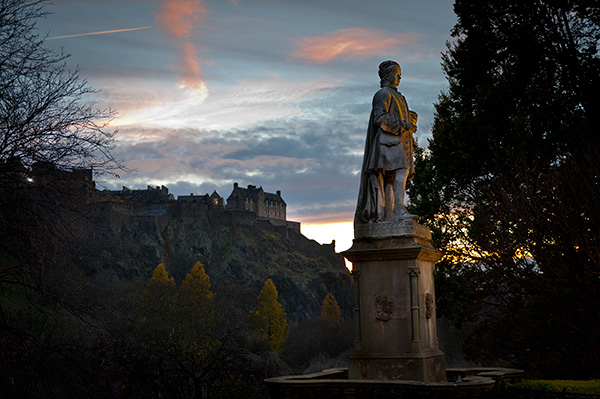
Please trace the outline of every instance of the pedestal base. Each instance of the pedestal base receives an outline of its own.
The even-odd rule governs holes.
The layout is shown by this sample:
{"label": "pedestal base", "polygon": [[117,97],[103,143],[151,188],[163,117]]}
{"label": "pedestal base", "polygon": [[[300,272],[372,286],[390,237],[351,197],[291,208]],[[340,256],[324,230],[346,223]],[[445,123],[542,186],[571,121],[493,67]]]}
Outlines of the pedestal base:
{"label": "pedestal base", "polygon": [[472,369],[458,369],[448,370],[447,382],[433,382],[394,380],[349,379],[347,369],[332,369],[313,374],[277,377],[265,380],[272,399],[292,399],[303,398],[326,399],[355,399],[359,398],[398,399],[483,399],[490,398],[492,389],[498,391],[507,384],[519,382],[524,374],[523,370],[496,368],[476,368]]}
{"label": "pedestal base", "polygon": [[426,352],[415,354],[392,354],[388,353],[382,354],[364,354],[356,353],[349,358],[348,375],[350,379],[402,380],[409,380],[429,382],[440,382],[446,380],[445,358],[444,354],[438,350]]}
{"label": "pedestal base", "polygon": [[430,230],[411,219],[393,223],[373,223],[355,226],[355,239],[351,248],[342,254],[354,264],[352,273],[355,283],[355,308],[356,332],[355,351],[349,360],[349,375],[351,379],[380,380],[407,380],[429,382],[444,382],[446,377],[444,355],[439,349],[436,324],[435,295],[433,272],[435,263],[442,254],[434,249]]}

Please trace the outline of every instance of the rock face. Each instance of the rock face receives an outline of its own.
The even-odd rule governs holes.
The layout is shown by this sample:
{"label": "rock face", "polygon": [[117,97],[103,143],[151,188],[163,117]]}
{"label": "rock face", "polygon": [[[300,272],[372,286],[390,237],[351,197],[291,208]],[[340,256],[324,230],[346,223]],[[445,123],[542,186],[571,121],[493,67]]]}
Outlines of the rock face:
{"label": "rock face", "polygon": [[297,223],[271,221],[258,219],[250,212],[225,210],[201,203],[170,203],[156,204],[106,202],[95,205],[99,221],[91,232],[90,247],[96,254],[96,264],[90,265],[91,269],[108,271],[115,279],[149,279],[152,271],[159,263],[164,263],[170,275],[179,282],[197,261],[202,261],[218,296],[220,290],[230,293],[235,287],[235,296],[242,298],[241,306],[250,306],[267,278],[271,278],[278,289],[279,299],[291,320],[301,320],[319,314],[324,297],[330,292],[335,296],[345,317],[351,317],[353,302],[353,291],[351,279],[342,255],[335,253],[334,245],[322,245],[303,236]]}

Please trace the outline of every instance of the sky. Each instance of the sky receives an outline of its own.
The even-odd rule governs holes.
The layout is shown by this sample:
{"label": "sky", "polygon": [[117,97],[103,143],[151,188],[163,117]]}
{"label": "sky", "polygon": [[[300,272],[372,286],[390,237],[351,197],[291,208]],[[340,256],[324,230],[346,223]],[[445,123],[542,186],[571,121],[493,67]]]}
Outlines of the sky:
{"label": "sky", "polygon": [[447,84],[439,63],[456,20],[451,0],[55,0],[45,8],[51,14],[37,23],[42,35],[47,35],[46,46],[69,53],[68,67],[80,67],[80,76],[99,92],[88,100],[118,112],[108,129],[118,131],[114,155],[132,171],[96,178],[99,189],[142,188],[164,184],[174,196],[217,192],[226,199],[237,181],[241,187],[256,185],[273,194],[280,189],[287,206],[287,219],[301,222],[303,235],[325,244],[335,240],[338,253],[352,245],[352,221],[357,199],[364,145],[373,94],[379,89],[378,64],[389,59],[401,63],[403,76],[399,89],[405,96],[410,108],[419,114],[417,142],[424,147],[430,137],[435,103]]}

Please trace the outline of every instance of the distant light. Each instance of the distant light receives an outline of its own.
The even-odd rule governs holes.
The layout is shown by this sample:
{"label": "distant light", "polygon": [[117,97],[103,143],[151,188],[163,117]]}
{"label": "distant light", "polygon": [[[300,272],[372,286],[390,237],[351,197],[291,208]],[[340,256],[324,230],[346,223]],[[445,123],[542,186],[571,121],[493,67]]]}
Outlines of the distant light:
{"label": "distant light", "polygon": [[27,177],[27,181],[31,183],[33,183],[33,181],[34,181],[32,177]]}

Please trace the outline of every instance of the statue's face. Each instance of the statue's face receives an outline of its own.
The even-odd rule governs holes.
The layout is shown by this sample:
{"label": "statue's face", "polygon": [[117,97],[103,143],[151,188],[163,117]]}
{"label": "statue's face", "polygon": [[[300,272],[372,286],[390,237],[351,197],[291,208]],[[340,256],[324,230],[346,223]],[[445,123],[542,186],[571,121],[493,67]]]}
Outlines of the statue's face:
{"label": "statue's face", "polygon": [[398,87],[399,84],[401,79],[401,72],[400,67],[396,67],[396,68],[389,72],[387,78],[388,82],[395,87]]}

